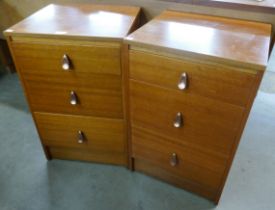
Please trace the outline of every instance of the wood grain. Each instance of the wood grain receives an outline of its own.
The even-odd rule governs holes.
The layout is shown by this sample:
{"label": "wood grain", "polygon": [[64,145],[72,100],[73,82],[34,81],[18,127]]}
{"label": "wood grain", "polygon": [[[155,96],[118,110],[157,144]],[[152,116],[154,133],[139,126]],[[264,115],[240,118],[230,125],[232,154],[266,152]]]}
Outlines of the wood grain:
{"label": "wood grain", "polygon": [[[122,100],[121,91],[121,87],[113,90],[111,88],[103,89],[97,89],[93,88],[87,84],[87,83],[83,86],[77,84],[65,85],[61,83],[46,82],[44,81],[42,82],[33,77],[30,79],[26,79],[26,87],[29,94],[29,101],[30,105],[34,111],[48,112],[59,113],[71,114],[90,115],[100,117],[122,118],[123,116]],[[101,81],[104,80],[103,84],[110,81],[110,86],[117,86],[122,81],[119,79],[114,80],[106,78],[101,78]],[[70,105],[70,94],[73,90],[77,96],[78,105]]]}
{"label": "wood grain", "polygon": [[191,181],[182,177],[176,175],[167,170],[162,168],[155,164],[143,159],[137,159],[139,158],[135,159],[135,169],[149,175],[165,181],[174,185],[185,189],[195,193],[209,199],[210,200],[215,200],[216,190],[209,187],[206,187],[197,183]]}
{"label": "wood grain", "polygon": [[55,72],[57,77],[62,77],[64,74],[61,63],[64,53],[70,58],[70,61],[72,68],[68,71],[75,75],[92,73],[121,75],[120,62],[120,45],[114,46],[111,42],[110,44],[97,42],[89,43],[84,42],[82,43],[72,41],[69,43],[63,44],[59,40],[55,40],[55,44],[53,43],[49,44],[45,39],[42,43],[24,42],[14,41],[12,44],[13,50],[19,64],[20,69],[23,73],[42,74],[47,75]]}
{"label": "wood grain", "polygon": [[176,90],[179,90],[177,86],[179,82],[181,74],[184,72],[188,74],[188,88],[181,93],[200,95],[230,103],[243,106],[245,107],[252,87],[255,76],[255,71],[250,72],[235,68],[229,68],[225,66],[213,65],[202,63],[188,61],[187,59],[176,59],[142,52],[134,50],[130,50],[130,78],[169,88]]}
{"label": "wood grain", "polygon": [[[133,127],[132,132],[133,154],[134,158],[144,159],[155,163],[160,166],[168,170],[172,173],[185,177],[190,175],[189,179],[202,184],[208,185],[211,187],[218,187],[225,168],[225,164],[228,158],[210,154],[209,153],[190,148],[190,147],[177,144],[170,141],[161,134],[152,132],[146,128],[137,127]],[[172,153],[176,153],[178,158],[178,163],[174,168],[170,164],[170,160]],[[196,168],[202,172],[197,172],[196,171],[194,175],[191,168]],[[209,176],[203,173],[213,173],[213,175]],[[190,170],[188,169],[190,166]]]}
{"label": "wood grain", "polygon": [[108,152],[102,153],[101,151],[97,152],[92,152],[88,149],[71,148],[53,147],[49,147],[49,151],[52,157],[53,158],[57,159],[72,160],[76,160],[93,162],[109,164],[122,165],[126,166],[127,164],[125,154],[119,153],[110,153],[112,152],[106,153]]}
{"label": "wood grain", "polygon": [[[118,164],[127,166],[127,154],[126,133],[125,129],[127,121],[123,107],[125,95],[123,91],[122,80],[123,75],[121,71],[122,65],[122,39],[138,26],[139,21],[140,7],[85,4],[56,5],[52,4],[44,8],[7,30],[5,32],[26,96],[39,134],[43,148],[48,159],[55,158],[92,161]],[[88,140],[85,145],[79,145],[75,143],[75,130],[85,129],[85,136]],[[61,67],[61,60],[64,54],[69,56],[72,67],[69,71],[64,71]],[[70,91],[75,91],[79,102],[75,107],[70,104]]]}
{"label": "wood grain", "polygon": [[[176,144],[171,143],[170,139],[165,138],[162,134],[152,132],[146,129],[137,127],[133,127],[132,132],[132,151],[133,149],[132,157],[134,157],[134,169],[155,177],[203,196],[214,201],[223,177],[223,173],[225,169],[226,158],[217,156],[200,151]],[[172,153],[176,153],[179,161],[179,164],[175,167],[169,166],[169,159]]]}
{"label": "wood grain", "polygon": [[247,121],[255,98],[263,77],[263,73],[262,71],[258,71],[257,74],[256,79],[255,77],[253,88],[252,86],[251,91],[246,108],[240,125],[238,129],[237,134],[235,139],[234,144],[231,150],[231,154],[226,165],[226,169],[224,174],[223,179],[218,192],[215,198],[214,202],[217,203],[219,202],[228,174],[230,170],[239,144]]}
{"label": "wood grain", "polygon": [[[274,14],[274,0],[255,1],[247,0],[192,0],[192,4],[196,5],[207,6],[222,8],[230,9],[231,11],[235,9],[234,13],[237,10],[243,11],[256,12],[264,14]],[[170,0],[173,1],[181,2],[183,0]]]}
{"label": "wood grain", "polygon": [[[236,133],[240,125],[242,117],[244,112],[244,108],[215,100],[190,94],[183,94],[180,92],[158,87],[138,81],[130,80],[131,114],[131,120],[132,126],[144,127],[150,129],[163,135],[171,138],[174,142],[181,144],[185,144],[204,150],[208,150],[225,155],[229,155],[236,136]],[[175,128],[173,125],[174,120],[178,112],[181,112],[183,116],[183,126],[180,128]]]}
{"label": "wood grain", "polygon": [[[52,146],[80,148],[88,148],[92,151],[111,152],[116,152],[125,153],[125,142],[124,133],[125,129],[123,124],[123,120],[119,120],[104,118],[100,118],[83,116],[75,115],[77,116],[70,115],[54,114],[34,112],[34,116],[38,124],[38,128],[40,132],[43,143],[47,146]],[[82,131],[84,133],[85,139],[83,144],[79,144],[77,137],[78,131]]]}
{"label": "wood grain", "polygon": [[5,31],[5,35],[20,36],[29,36],[60,37],[68,37],[82,39],[99,39],[120,40],[128,34],[141,8],[132,6],[112,5],[86,4],[67,4],[61,5],[51,4],[43,8],[27,18]]}
{"label": "wood grain", "polygon": [[[9,47],[10,53],[11,51],[12,58],[14,62],[15,67],[17,71],[21,84],[23,88],[23,92],[28,102],[30,101],[29,95],[26,88],[25,82],[21,73],[18,69],[19,69],[19,64],[17,63],[17,59],[15,55],[14,54],[12,46],[12,39],[9,35],[9,37],[7,37],[7,42]],[[52,158],[52,157],[49,151],[48,146],[47,148],[44,144],[43,146],[40,133],[38,130],[39,140],[40,144],[41,143],[43,151],[47,160],[51,160]],[[37,123],[32,113],[32,117],[34,121],[36,127],[37,127]],[[30,108],[30,112],[33,113],[33,111],[31,107],[28,108]]]}
{"label": "wood grain", "polygon": [[270,44],[271,25],[263,23],[233,19],[204,15],[171,11],[166,11],[127,37],[125,41],[132,46],[137,46],[158,51],[164,51],[174,53],[183,56],[195,57],[199,60],[205,60],[218,61],[225,64],[258,70],[264,70],[267,64]]}
{"label": "wood grain", "polygon": [[127,159],[128,167],[130,170],[133,170],[133,165],[131,153],[132,153],[132,148],[131,139],[130,141],[131,136],[130,117],[130,109],[129,102],[130,104],[129,95],[129,47],[127,44],[123,44],[121,49],[122,53],[121,61],[122,67],[122,83],[123,103],[123,107],[125,123],[126,132],[125,133],[125,137],[127,144],[126,150],[127,150],[128,155]]}
{"label": "wood grain", "polygon": [[[131,130],[132,153],[135,169],[151,175],[201,195],[213,201],[218,203],[248,116],[251,107],[267,63],[271,31],[270,25],[259,23],[204,15],[165,11],[159,16],[126,38],[126,43],[130,45],[130,108]],[[178,90],[177,84],[180,76],[185,71],[188,75],[188,89],[183,91]],[[181,113],[183,117],[183,125],[178,128],[174,127],[174,121],[177,113]],[[179,164],[174,167],[169,166],[169,159],[173,153],[177,154]]]}

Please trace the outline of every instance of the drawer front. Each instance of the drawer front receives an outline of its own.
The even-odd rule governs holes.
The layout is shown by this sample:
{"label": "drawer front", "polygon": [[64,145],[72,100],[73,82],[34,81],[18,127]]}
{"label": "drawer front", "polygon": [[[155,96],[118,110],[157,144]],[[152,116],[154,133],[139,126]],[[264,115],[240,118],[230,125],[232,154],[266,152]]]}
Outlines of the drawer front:
{"label": "drawer front", "polygon": [[181,177],[192,182],[217,190],[220,186],[226,163],[226,159],[216,156],[212,156],[205,153],[196,151],[186,147],[171,143],[164,138],[158,134],[154,134],[146,130],[146,129],[134,127],[132,130],[132,151],[134,159],[144,160],[153,164],[160,168],[164,169],[178,177]]}
{"label": "drawer front", "polygon": [[[186,144],[195,148],[225,155],[229,155],[237,133],[244,111],[245,110],[241,107],[229,104],[208,98],[190,94],[181,94],[180,92],[169,89],[162,88],[136,81],[130,80],[130,103],[131,123],[133,126],[144,127],[168,137],[173,141],[180,144]],[[177,116],[180,112],[180,123]]]}
{"label": "drawer front", "polygon": [[109,77],[101,77],[99,76],[88,82],[79,83],[71,81],[65,85],[62,79],[58,82],[56,78],[52,80],[57,82],[48,81],[48,79],[37,79],[37,77],[25,78],[25,85],[29,95],[29,101],[33,111],[59,113],[70,114],[89,115],[101,117],[121,118],[123,117],[122,104],[121,78],[117,76]]}
{"label": "drawer front", "polygon": [[69,160],[73,160],[90,161],[94,162],[107,163],[121,165],[125,165],[127,164],[126,155],[125,153],[114,153],[106,152],[102,153],[102,151],[92,151],[88,149],[71,148],[63,147],[49,147],[48,149],[50,153],[52,158],[62,159]]}
{"label": "drawer front", "polygon": [[38,128],[40,135],[44,145],[52,147],[62,147],[84,149],[89,149],[90,152],[96,151],[97,153],[102,152],[102,154],[107,153],[125,153],[125,138],[123,121],[121,120],[107,119],[90,117],[66,115],[55,114],[51,114],[35,112],[34,115]]}
{"label": "drawer front", "polygon": [[137,159],[137,157],[134,161],[135,169],[136,170],[165,181],[169,183],[185,189],[186,190],[193,192],[202,196],[209,199],[214,201],[216,198],[217,193],[217,189],[213,189],[207,186],[204,186],[200,184],[191,181],[185,178],[181,177],[178,176],[163,168],[162,168],[155,164],[143,159]]}
{"label": "drawer front", "polygon": [[[195,63],[187,61],[160,56],[132,50],[130,52],[130,77],[133,79],[142,81],[181,91],[183,93],[189,93],[196,94],[220,100],[237,105],[245,106],[247,103],[255,77],[255,72],[243,71],[239,69],[230,69],[223,66]],[[180,82],[183,82],[182,77],[183,72],[187,75],[186,89],[180,90],[178,86]]]}
{"label": "drawer front", "polygon": [[[81,74],[93,73],[121,75],[120,62],[120,49],[119,44],[101,44],[100,42],[93,45],[89,45],[79,42],[75,42],[78,44],[60,44],[57,40],[55,45],[51,39],[49,44],[12,42],[12,47],[19,69],[22,74],[27,73],[43,75],[53,75],[58,78],[62,78],[65,73],[73,76]],[[63,69],[63,62],[67,62],[64,56],[66,54],[69,67],[68,71]]]}

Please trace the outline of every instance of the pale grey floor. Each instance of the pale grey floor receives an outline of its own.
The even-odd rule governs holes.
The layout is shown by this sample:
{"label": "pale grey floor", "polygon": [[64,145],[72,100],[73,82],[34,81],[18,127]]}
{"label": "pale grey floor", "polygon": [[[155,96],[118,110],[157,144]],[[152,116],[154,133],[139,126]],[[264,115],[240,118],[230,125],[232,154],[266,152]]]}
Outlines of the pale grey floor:
{"label": "pale grey floor", "polygon": [[71,161],[54,160],[49,162],[45,160],[32,119],[29,112],[16,74],[0,76],[0,210],[82,210],[86,209],[101,210],[224,210],[275,210],[275,82],[275,69],[275,55],[268,68],[270,72],[266,73],[264,80],[253,107],[234,162],[219,205],[216,207],[207,200],[139,173],[132,173],[124,168],[111,166]]}

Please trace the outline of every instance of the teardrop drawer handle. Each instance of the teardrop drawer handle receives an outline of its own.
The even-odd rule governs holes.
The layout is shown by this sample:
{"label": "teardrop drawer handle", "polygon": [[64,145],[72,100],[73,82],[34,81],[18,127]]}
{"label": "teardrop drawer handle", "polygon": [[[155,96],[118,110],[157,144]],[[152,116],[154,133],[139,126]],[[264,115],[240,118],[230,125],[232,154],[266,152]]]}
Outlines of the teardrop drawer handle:
{"label": "teardrop drawer handle", "polygon": [[176,153],[172,153],[170,160],[170,164],[173,168],[174,167],[178,164],[178,158]]}
{"label": "teardrop drawer handle", "polygon": [[66,54],[64,54],[62,58],[62,69],[66,71],[70,70],[71,68],[71,64],[69,56]]}
{"label": "teardrop drawer handle", "polygon": [[176,116],[173,124],[175,128],[179,128],[183,126],[183,118],[182,113],[178,112]]}
{"label": "teardrop drawer handle", "polygon": [[71,91],[70,94],[70,104],[75,106],[76,105],[78,104],[78,99],[76,93],[73,91]]}
{"label": "teardrop drawer handle", "polygon": [[178,85],[179,90],[183,90],[187,89],[188,83],[188,76],[186,72],[185,72],[181,74],[180,79]]}
{"label": "teardrop drawer handle", "polygon": [[78,131],[77,140],[79,144],[83,144],[85,140],[85,136],[83,132],[82,131]]}

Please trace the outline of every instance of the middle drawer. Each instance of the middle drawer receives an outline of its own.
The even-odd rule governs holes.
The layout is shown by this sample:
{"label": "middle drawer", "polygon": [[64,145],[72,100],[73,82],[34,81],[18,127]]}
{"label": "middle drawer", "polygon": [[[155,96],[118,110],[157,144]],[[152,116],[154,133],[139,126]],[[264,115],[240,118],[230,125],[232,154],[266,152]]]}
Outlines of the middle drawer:
{"label": "middle drawer", "polygon": [[37,75],[24,74],[24,79],[26,88],[29,94],[29,101],[33,111],[46,112],[70,114],[89,115],[99,117],[123,118],[121,79],[119,76],[113,75],[106,76],[97,74],[91,74],[85,78],[83,77],[71,79],[65,76],[62,79],[53,77],[45,77]]}
{"label": "middle drawer", "polygon": [[202,150],[221,154],[222,155],[229,155],[237,134],[238,128],[241,122],[244,111],[245,110],[241,107],[204,97],[190,94],[182,94],[182,92],[169,89],[162,88],[142,82],[133,80],[130,80],[130,104],[131,110],[130,110],[132,126],[136,126],[157,132],[164,136],[168,137],[175,142]]}

